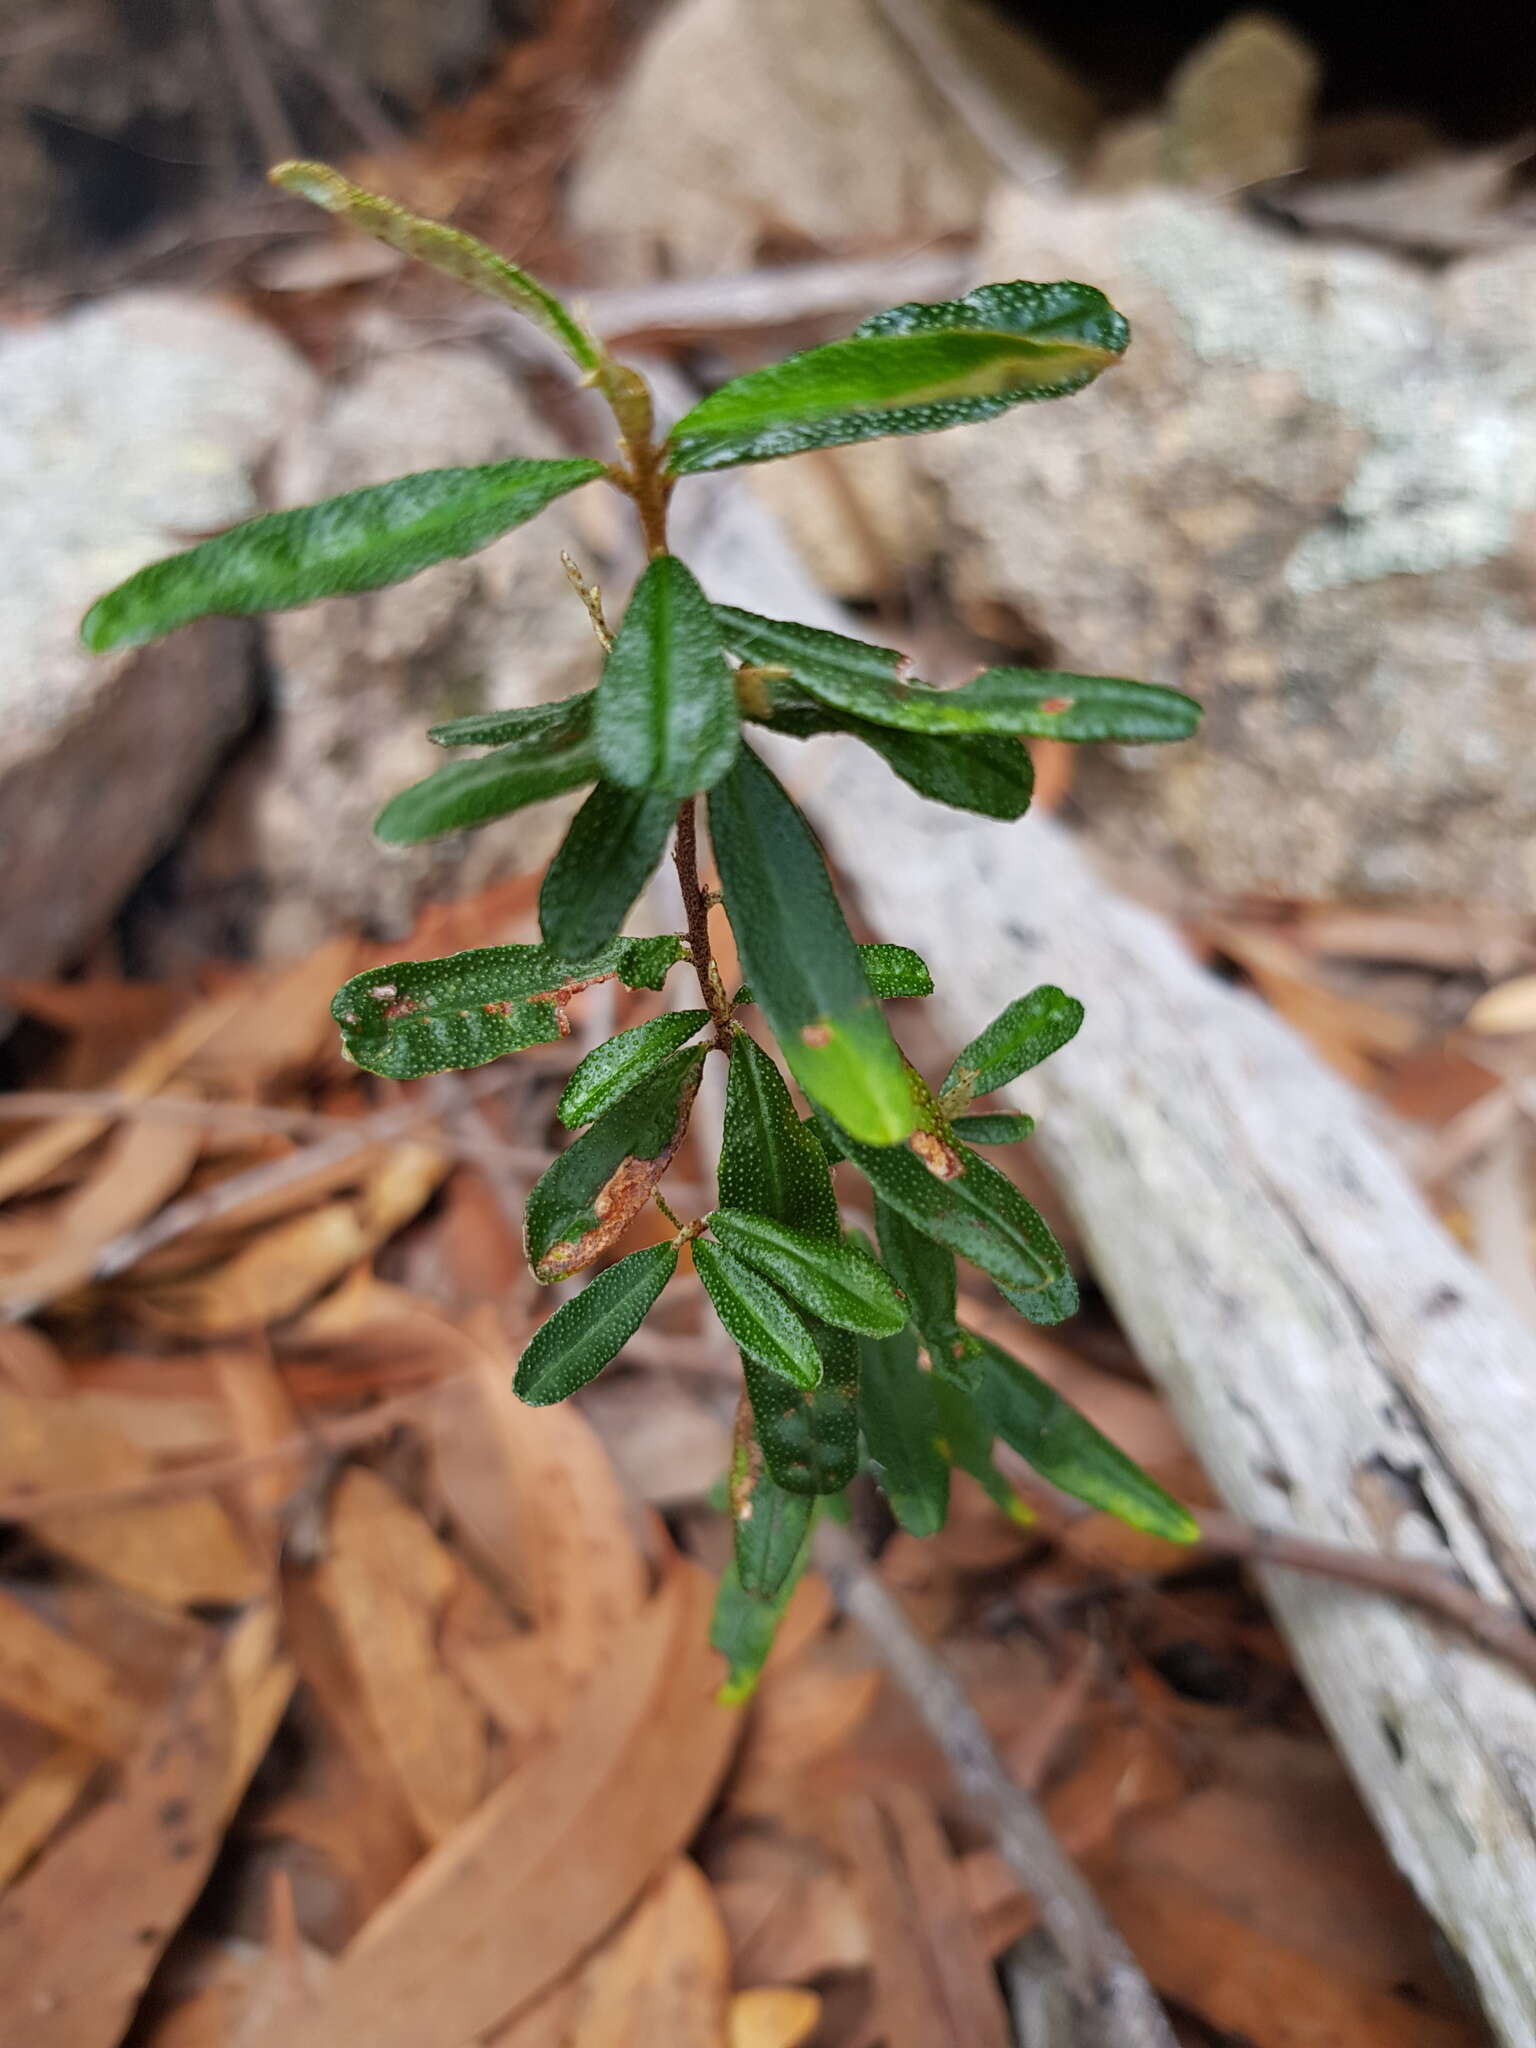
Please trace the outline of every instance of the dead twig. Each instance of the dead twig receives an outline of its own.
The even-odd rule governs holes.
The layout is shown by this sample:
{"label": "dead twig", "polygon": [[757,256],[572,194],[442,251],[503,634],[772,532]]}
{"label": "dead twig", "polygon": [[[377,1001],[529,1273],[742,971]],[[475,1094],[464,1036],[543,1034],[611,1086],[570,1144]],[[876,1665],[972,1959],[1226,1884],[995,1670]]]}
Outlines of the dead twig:
{"label": "dead twig", "polygon": [[351,70],[328,49],[322,36],[302,4],[296,7],[283,4],[283,0],[254,0],[260,16],[274,35],[370,151],[386,156],[403,146],[405,135]]}
{"label": "dead twig", "polygon": [[214,13],[227,56],[229,70],[252,134],[268,163],[280,161],[299,155],[298,141],[283,104],[245,0],[214,0]]}
{"label": "dead twig", "polygon": [[817,1534],[817,1558],[843,1611],[862,1625],[881,1661],[917,1710],[945,1756],[975,1816],[991,1832],[1006,1863],[1039,1904],[1042,1924],[1060,1961],[1062,1985],[1077,2020],[1079,2048],[1175,2048],[1175,2038],[1154,1992],[1090,1887],[1062,1849],[1036,1801],[1009,1775],[958,1679],[916,1632],[902,1607],[872,1569],[852,1536],[829,1522]]}

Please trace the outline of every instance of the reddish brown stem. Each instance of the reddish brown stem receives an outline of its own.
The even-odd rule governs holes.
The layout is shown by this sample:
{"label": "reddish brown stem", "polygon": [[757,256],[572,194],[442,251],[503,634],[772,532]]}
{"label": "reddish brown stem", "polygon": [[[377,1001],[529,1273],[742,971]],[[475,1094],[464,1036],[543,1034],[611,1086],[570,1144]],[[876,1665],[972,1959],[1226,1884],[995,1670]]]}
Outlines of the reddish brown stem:
{"label": "reddish brown stem", "polygon": [[708,925],[708,903],[698,873],[696,799],[688,798],[679,807],[674,848],[674,859],[684,906],[691,956],[702,995],[715,1026],[715,1042],[721,1050],[729,1052],[731,1005],[713,956]]}

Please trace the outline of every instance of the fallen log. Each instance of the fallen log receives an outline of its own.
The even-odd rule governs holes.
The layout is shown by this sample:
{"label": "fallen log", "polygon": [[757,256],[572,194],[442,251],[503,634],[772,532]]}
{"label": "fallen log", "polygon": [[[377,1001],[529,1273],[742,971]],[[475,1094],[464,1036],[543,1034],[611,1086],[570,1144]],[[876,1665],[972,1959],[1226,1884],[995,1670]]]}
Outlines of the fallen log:
{"label": "fallen log", "polygon": [[[935,973],[937,1019],[956,1045],[1032,984],[1055,981],[1085,1001],[1089,1020],[1075,1043],[1008,1093],[1042,1118],[1037,1144],[1073,1211],[1099,1280],[1226,1503],[1241,1517],[1321,1541],[1441,1565],[1495,1604],[1536,1612],[1536,1340],[1441,1228],[1351,1092],[1272,1012],[1203,971],[1167,922],[1117,893],[1061,825],[1041,817],[1010,828],[920,802],[852,742],[775,750],[875,930],[921,950]],[[1398,1601],[1267,1566],[1259,1574],[1300,1670],[1397,1862],[1439,1924],[1499,2040],[1515,2048],[1536,2042],[1536,1693],[1520,1675]],[[688,508],[686,553],[715,599],[845,628],[753,500],[736,485]]]}

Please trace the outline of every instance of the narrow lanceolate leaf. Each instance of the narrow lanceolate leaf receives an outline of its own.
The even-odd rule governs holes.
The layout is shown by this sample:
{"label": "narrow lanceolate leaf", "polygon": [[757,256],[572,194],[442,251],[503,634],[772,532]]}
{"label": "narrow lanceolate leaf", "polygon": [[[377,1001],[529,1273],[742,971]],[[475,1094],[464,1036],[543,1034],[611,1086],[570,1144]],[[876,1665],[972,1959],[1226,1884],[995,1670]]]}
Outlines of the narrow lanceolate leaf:
{"label": "narrow lanceolate leaf", "polygon": [[737,1705],[749,1700],[755,1691],[788,1603],[810,1559],[810,1533],[809,1529],[777,1595],[769,1599],[745,1590],[734,1558],[722,1575],[711,1622],[709,1642],[727,1661],[727,1677],[717,1696],[721,1705]]}
{"label": "narrow lanceolate leaf", "polygon": [[1000,1088],[1040,1063],[1075,1037],[1085,1015],[1081,1002],[1053,986],[1043,985],[1007,1006],[953,1061],[940,1092],[945,1102],[959,1103]]}
{"label": "narrow lanceolate leaf", "polygon": [[909,1148],[864,1146],[844,1130],[832,1133],[846,1155],[890,1206],[938,1243],[973,1262],[1001,1284],[1027,1290],[1049,1285],[1067,1270],[1064,1255],[1043,1219],[1007,1178],[963,1144],[951,1148],[962,1170],[942,1179]]}
{"label": "narrow lanceolate leaf", "polygon": [[1002,1145],[1026,1140],[1034,1133],[1035,1120],[1025,1113],[1000,1112],[967,1114],[954,1117],[951,1126],[954,1136],[968,1144]]}
{"label": "narrow lanceolate leaf", "polygon": [[838,1207],[825,1155],[813,1135],[801,1122],[775,1061],[738,1025],[732,1026],[732,1041],[717,1178],[722,1207],[757,1214],[834,1244],[841,1238]]}
{"label": "narrow lanceolate leaf", "polygon": [[996,1464],[993,1455],[994,1434],[978,1412],[972,1393],[958,1383],[933,1375],[931,1390],[941,1430],[940,1450],[950,1464],[976,1480],[994,1502],[1013,1521],[1027,1526],[1034,1518],[1031,1510]]}
{"label": "narrow lanceolate leaf", "polygon": [[428,728],[427,739],[444,748],[468,746],[550,748],[588,735],[596,691],[589,690],[565,699],[473,714]]}
{"label": "narrow lanceolate leaf", "polygon": [[677,1244],[668,1242],[641,1248],[595,1277],[581,1293],[560,1307],[538,1328],[519,1362],[514,1381],[515,1394],[529,1405],[547,1405],[562,1401],[597,1375],[622,1349],[639,1328],[676,1269]]}
{"label": "narrow lanceolate leaf", "polygon": [[713,610],[689,570],[676,558],[665,554],[649,564],[632,596],[607,659],[598,690],[593,732],[606,777],[623,787],[666,794],[676,802],[714,785],[730,768],[739,748],[739,723],[734,682]]}
{"label": "narrow lanceolate leaf", "polygon": [[954,1255],[915,1227],[877,1194],[875,1201],[875,1223],[883,1264],[902,1296],[910,1320],[931,1356],[947,1359],[961,1335],[957,1318],[957,1275]]}
{"label": "narrow lanceolate leaf", "polygon": [[548,503],[602,473],[599,461],[574,459],[515,460],[479,467],[422,472],[305,507],[252,519],[188,551],[151,564],[98,600],[83,620],[82,639],[95,652],[145,643],[210,613],[244,615],[301,606],[332,595],[368,591],[402,580],[443,559],[470,554],[536,514]]}
{"label": "narrow lanceolate leaf", "polygon": [[918,433],[990,418],[1019,403],[1067,395],[1088,383],[1121,355],[1129,338],[1127,325],[1101,293],[1083,284],[986,284],[957,301],[899,306],[865,321],[848,340],[824,345],[733,380],[696,406],[671,432],[669,465],[676,473],[692,473],[881,436]]}
{"label": "narrow lanceolate leaf", "polygon": [[935,1535],[944,1525],[948,1508],[949,1464],[940,1446],[943,1434],[931,1377],[921,1369],[912,1332],[906,1330],[890,1338],[861,1341],[860,1418],[867,1448],[878,1469],[879,1483],[901,1527],[919,1537]]}
{"label": "narrow lanceolate leaf", "polygon": [[726,900],[747,977],[792,1070],[805,1092],[862,1141],[873,1146],[896,1144],[913,1129],[915,1118],[903,1062],[873,993],[811,830],[768,769],[745,748],[733,770],[711,792],[708,818]]}
{"label": "narrow lanceolate leaf", "polygon": [[1008,1302],[1019,1314],[1032,1323],[1047,1326],[1059,1323],[1076,1314],[1080,1307],[1080,1294],[1075,1276],[1069,1271],[1059,1280],[1044,1288],[1028,1291],[1006,1288],[1000,1290]]}
{"label": "narrow lanceolate leaf", "polygon": [[[957,689],[940,689],[907,676],[907,659],[893,650],[794,622],[777,621],[723,607],[718,612],[730,646],[754,663],[784,668],[797,686],[814,700],[848,718],[924,736],[1000,735],[1130,743],[1188,738],[1199,724],[1201,706],[1179,691],[1126,679],[1001,667],[987,670]],[[794,724],[795,713],[780,702],[772,722]]]}
{"label": "narrow lanceolate leaf", "polygon": [[603,1114],[658,1069],[678,1047],[697,1034],[711,1020],[708,1010],[694,1009],[666,1013],[623,1031],[588,1053],[574,1070],[556,1108],[564,1125],[573,1129]]}
{"label": "narrow lanceolate leaf", "polygon": [[1192,1515],[1049,1386],[990,1340],[977,1336],[982,1374],[977,1397],[980,1412],[993,1431],[1035,1470],[1065,1492],[1105,1510],[1131,1526],[1177,1543],[1197,1542],[1200,1530]]}
{"label": "narrow lanceolate leaf", "polygon": [[857,1474],[859,1430],[857,1407],[859,1360],[855,1336],[809,1316],[805,1321],[822,1363],[822,1380],[815,1388],[804,1391],[750,1357],[743,1356],[743,1372],[757,1437],[770,1473],[779,1485],[797,1494],[831,1495],[841,1492]]}
{"label": "narrow lanceolate leaf", "polygon": [[816,1386],[822,1378],[822,1363],[805,1325],[777,1290],[750,1268],[718,1246],[700,1238],[693,1243],[695,1266],[720,1322],[744,1355],[802,1389]]}
{"label": "narrow lanceolate leaf", "polygon": [[[903,946],[879,943],[865,943],[857,948],[871,992],[880,1001],[924,997],[933,993],[932,977],[926,965],[914,950]],[[735,1002],[739,1005],[756,1001],[750,986],[745,986],[736,993]]]}
{"label": "narrow lanceolate leaf", "polygon": [[731,1485],[735,1566],[743,1591],[765,1601],[777,1599],[796,1577],[816,1511],[813,1497],[787,1492],[763,1467],[759,1447],[753,1442],[746,1447],[745,1470],[733,1472]]}
{"label": "narrow lanceolate leaf", "polygon": [[359,187],[322,162],[290,161],[275,166],[268,174],[273,184],[322,208],[411,257],[424,262],[481,293],[507,303],[543,328],[583,371],[593,371],[601,361],[601,348],[545,286],[475,238],[434,220],[411,213],[394,202]]}
{"label": "narrow lanceolate leaf", "polygon": [[681,1141],[698,1084],[705,1050],[701,1045],[677,1052],[561,1153],[530,1190],[525,1210],[525,1245],[536,1279],[546,1283],[566,1277],[592,1263],[614,1244],[655,1189]]}
{"label": "narrow lanceolate leaf", "polygon": [[395,796],[381,811],[373,826],[376,836],[386,844],[415,845],[457,831],[479,827],[525,807],[595,781],[600,771],[595,750],[589,738],[581,738],[534,750],[517,744],[474,759],[453,762]]}
{"label": "narrow lanceolate leaf", "polygon": [[594,951],[612,939],[662,859],[677,808],[667,795],[627,790],[600,781],[576,815],[545,876],[539,896],[540,927],[547,941],[573,958]]}
{"label": "narrow lanceolate leaf", "polygon": [[870,1335],[893,1335],[906,1321],[906,1309],[889,1276],[869,1254],[851,1243],[834,1243],[750,1213],[719,1208],[707,1219],[711,1230],[724,1247],[783,1289],[795,1304],[836,1327]]}
{"label": "narrow lanceolate leaf", "polygon": [[620,940],[585,962],[571,964],[544,945],[519,945],[474,949],[435,960],[397,962],[367,970],[348,981],[332,1001],[346,1056],[365,1070],[398,1080],[475,1067],[510,1052],[554,1041],[565,1034],[564,1009],[579,986],[616,975],[630,987],[656,989],[683,952],[675,935],[654,939]]}

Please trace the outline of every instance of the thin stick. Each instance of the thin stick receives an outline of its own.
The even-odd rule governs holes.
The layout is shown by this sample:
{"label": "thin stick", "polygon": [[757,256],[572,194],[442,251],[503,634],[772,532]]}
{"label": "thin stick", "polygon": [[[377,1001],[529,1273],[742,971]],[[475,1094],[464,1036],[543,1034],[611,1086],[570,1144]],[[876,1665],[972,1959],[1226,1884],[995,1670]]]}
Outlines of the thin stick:
{"label": "thin stick", "polygon": [[258,34],[243,0],[214,0],[215,14],[228,58],[229,67],[254,139],[269,163],[288,159],[298,154],[297,140],[268,67]]}
{"label": "thin stick", "polygon": [[818,1561],[842,1610],[862,1625],[876,1653],[922,1717],[945,1756],[976,1818],[989,1829],[1009,1867],[1039,1904],[1042,1924],[1061,1960],[1066,1991],[1073,2004],[1083,2048],[1175,2048],[1175,2038],[1153,1990],[1089,1886],[1064,1852],[1038,1804],[1009,1775],[958,1679],[916,1632],[902,1607],[871,1568],[853,1538],[835,1524],[824,1523],[816,1537]]}
{"label": "thin stick", "polygon": [[326,46],[322,36],[308,16],[303,0],[297,8],[277,4],[277,0],[255,0],[259,11],[269,28],[352,128],[369,151],[385,156],[403,145],[405,135],[358,79]]}

